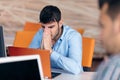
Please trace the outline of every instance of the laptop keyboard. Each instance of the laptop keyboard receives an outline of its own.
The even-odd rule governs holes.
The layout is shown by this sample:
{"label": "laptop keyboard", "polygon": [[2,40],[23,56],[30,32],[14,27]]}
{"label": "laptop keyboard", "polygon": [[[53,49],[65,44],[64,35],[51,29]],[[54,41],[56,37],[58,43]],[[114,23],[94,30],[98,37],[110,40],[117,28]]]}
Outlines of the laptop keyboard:
{"label": "laptop keyboard", "polygon": [[62,73],[51,72],[52,76],[52,78],[54,78],[61,74]]}

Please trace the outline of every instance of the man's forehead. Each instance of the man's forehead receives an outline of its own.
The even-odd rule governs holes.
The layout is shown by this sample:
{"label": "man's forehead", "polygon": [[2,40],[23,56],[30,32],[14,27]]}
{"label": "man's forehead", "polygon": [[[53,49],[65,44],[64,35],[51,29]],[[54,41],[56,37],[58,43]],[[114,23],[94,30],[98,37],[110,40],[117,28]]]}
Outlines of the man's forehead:
{"label": "man's forehead", "polygon": [[42,28],[52,28],[56,26],[58,24],[55,22],[51,22],[53,23],[41,23]]}
{"label": "man's forehead", "polygon": [[41,23],[41,25],[55,25],[57,23],[55,22],[51,22],[47,23]]}

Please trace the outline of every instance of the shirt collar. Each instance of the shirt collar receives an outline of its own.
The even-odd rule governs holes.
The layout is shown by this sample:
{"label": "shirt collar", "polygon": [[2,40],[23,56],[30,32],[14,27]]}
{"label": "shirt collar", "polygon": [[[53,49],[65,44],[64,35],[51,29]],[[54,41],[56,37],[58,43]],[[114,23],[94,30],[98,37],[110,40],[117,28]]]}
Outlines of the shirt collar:
{"label": "shirt collar", "polygon": [[58,39],[62,41],[65,35],[66,30],[64,25],[62,26],[63,30],[61,37]]}

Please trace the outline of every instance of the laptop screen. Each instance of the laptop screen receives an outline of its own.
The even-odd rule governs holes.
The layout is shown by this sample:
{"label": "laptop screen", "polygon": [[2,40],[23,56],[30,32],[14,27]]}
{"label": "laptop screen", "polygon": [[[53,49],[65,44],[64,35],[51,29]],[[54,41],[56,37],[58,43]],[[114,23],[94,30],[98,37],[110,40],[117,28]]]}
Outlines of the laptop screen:
{"label": "laptop screen", "polygon": [[[12,57],[6,58],[2,60],[1,58],[0,61],[0,74],[1,72],[0,76],[0,80],[43,80],[42,68],[38,65],[40,61],[38,61],[38,59],[39,55],[37,58],[33,55],[31,56],[26,56]],[[4,60],[6,61],[3,61]]]}
{"label": "laptop screen", "polygon": [[5,47],[4,40],[3,32],[3,28],[4,27],[0,26],[0,57],[5,57],[6,55]]}

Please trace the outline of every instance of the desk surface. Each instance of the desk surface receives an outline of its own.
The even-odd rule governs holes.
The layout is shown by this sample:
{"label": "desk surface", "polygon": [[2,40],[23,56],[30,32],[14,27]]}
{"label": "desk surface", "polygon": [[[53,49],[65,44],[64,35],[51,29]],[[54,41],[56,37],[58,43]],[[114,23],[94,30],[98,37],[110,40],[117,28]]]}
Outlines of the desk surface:
{"label": "desk surface", "polygon": [[83,72],[77,75],[75,75],[64,73],[62,73],[62,74],[58,76],[51,80],[92,80],[93,77],[96,72]]}

